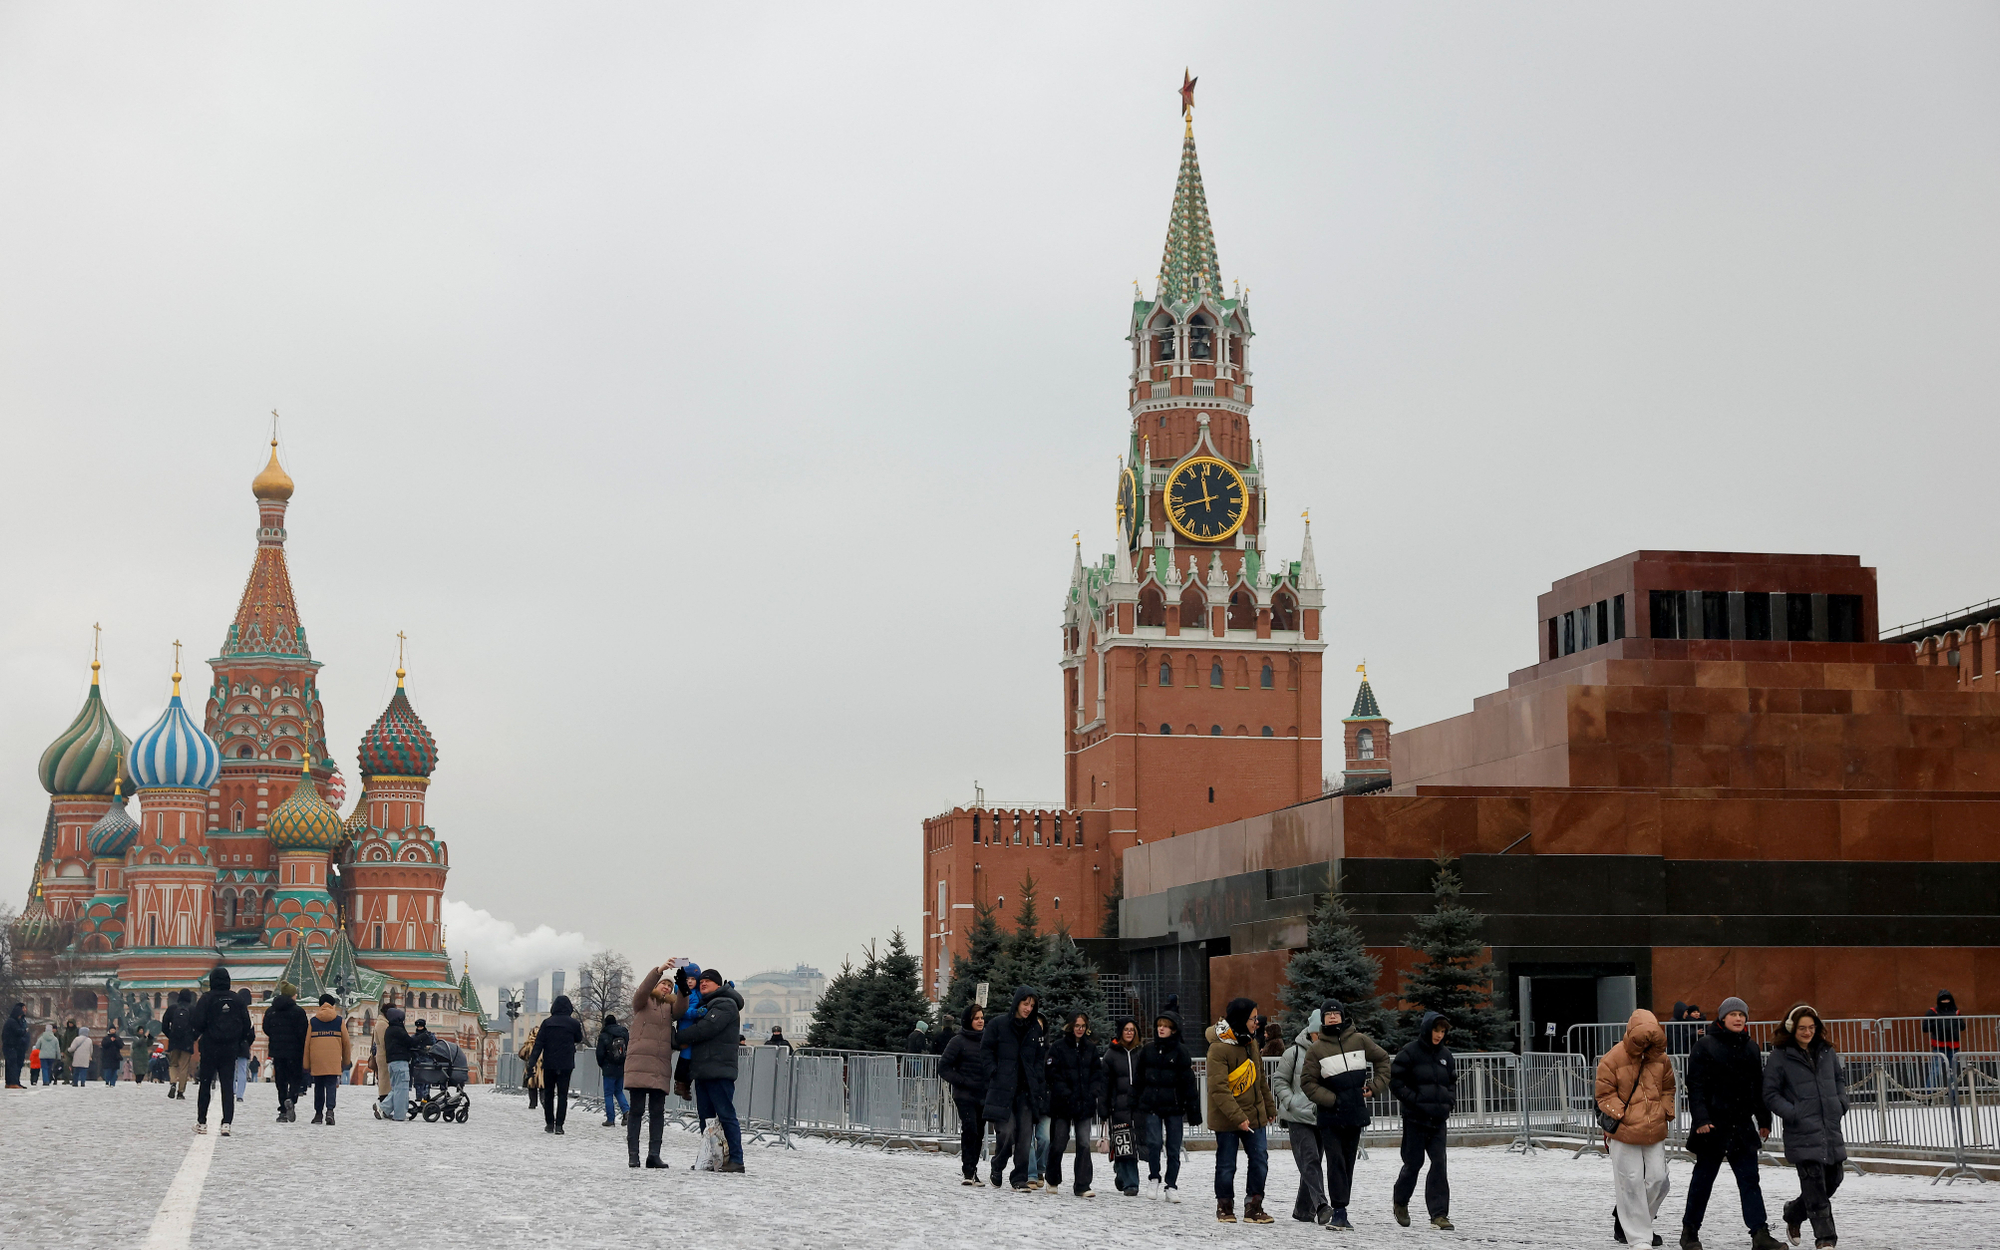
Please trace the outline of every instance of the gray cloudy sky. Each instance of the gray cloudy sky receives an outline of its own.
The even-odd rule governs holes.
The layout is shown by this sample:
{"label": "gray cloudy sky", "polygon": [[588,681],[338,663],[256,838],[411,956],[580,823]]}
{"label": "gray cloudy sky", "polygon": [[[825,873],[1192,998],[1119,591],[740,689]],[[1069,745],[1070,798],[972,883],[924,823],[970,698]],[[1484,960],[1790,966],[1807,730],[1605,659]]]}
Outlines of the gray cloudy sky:
{"label": "gray cloudy sky", "polygon": [[1350,663],[1366,655],[1386,711],[1405,727],[1457,713],[1534,656],[1534,596],[1554,578],[1640,546],[1855,552],[1880,568],[1885,621],[2000,595],[1982,539],[2000,385],[2000,11],[1989,5],[609,6],[4,5],[0,19],[0,869],[23,885],[45,809],[33,764],[85,692],[91,622],[105,624],[107,699],[129,733],[163,704],[174,637],[213,655],[248,571],[268,409],[286,413],[292,567],[341,761],[391,693],[397,630],[412,636],[411,692],[442,745],[432,815],[454,850],[450,897],[491,916],[458,926],[486,973],[596,940],[645,962],[686,953],[739,974],[800,959],[828,966],[920,912],[919,821],[984,785],[997,798],[1059,798],[1058,620],[1077,527],[1090,554],[1110,549],[1131,280],[1156,270],[1178,156],[1180,70],[1201,75],[1196,128],[1224,272],[1254,288],[1259,410],[1282,550],[1311,506],[1330,608],[1329,705],[1347,701]]}

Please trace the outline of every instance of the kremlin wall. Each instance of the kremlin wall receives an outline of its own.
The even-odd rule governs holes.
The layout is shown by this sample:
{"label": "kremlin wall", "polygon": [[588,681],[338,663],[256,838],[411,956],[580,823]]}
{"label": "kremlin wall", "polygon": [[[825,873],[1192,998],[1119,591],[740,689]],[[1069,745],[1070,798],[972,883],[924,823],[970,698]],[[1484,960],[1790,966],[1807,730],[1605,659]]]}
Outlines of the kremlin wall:
{"label": "kremlin wall", "polygon": [[234,985],[251,990],[255,1018],[282,978],[309,1003],[324,989],[341,996],[362,1059],[375,1016],[384,1005],[406,1005],[465,1050],[479,1079],[491,1080],[500,1052],[466,968],[453,975],[439,912],[450,852],[424,815],[438,747],[408,698],[400,667],[394,696],[356,749],[362,791],[344,820],[345,780],[326,743],[317,672],[285,562],[285,518],[295,486],[280,464],[274,439],[268,465],[251,484],[259,518],[251,571],[212,670],[200,725],[183,701],[177,661],[167,708],[153,724],[129,740],[105,709],[96,660],[84,706],[41,756],[39,778],[50,798],[45,831],[31,874],[27,903],[11,932],[23,997],[33,1017],[152,1031],[174,992],[200,987],[217,963],[229,967]]}

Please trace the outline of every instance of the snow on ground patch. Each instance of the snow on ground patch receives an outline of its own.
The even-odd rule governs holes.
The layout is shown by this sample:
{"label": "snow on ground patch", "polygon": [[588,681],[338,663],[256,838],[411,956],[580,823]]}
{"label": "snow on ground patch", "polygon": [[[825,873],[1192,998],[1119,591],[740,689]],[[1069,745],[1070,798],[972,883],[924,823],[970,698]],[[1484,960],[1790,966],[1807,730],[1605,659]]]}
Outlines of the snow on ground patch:
{"label": "snow on ground patch", "polygon": [[[665,1171],[626,1168],[624,1136],[585,1111],[571,1115],[564,1137],[547,1136],[521,1096],[477,1089],[467,1125],[377,1122],[369,1114],[372,1090],[344,1086],[338,1125],[276,1124],[272,1086],[253,1087],[230,1139],[219,1141],[195,1216],[193,1245],[277,1244],[297,1235],[316,1245],[411,1245],[436,1250],[486,1244],[651,1247],[686,1244],[710,1250],[934,1250],[1046,1245],[1072,1250],[1146,1250],[1168,1244],[1333,1244],[1372,1248],[1460,1243],[1507,1247],[1610,1246],[1610,1165],[1602,1158],[1549,1150],[1525,1159],[1497,1147],[1451,1150],[1454,1234],[1425,1227],[1420,1188],[1410,1230],[1395,1226],[1388,1207],[1396,1153],[1378,1148],[1357,1168],[1352,1234],[1333,1234],[1288,1218],[1298,1178],[1287,1150],[1272,1153],[1268,1200],[1275,1226],[1218,1225],[1213,1218],[1213,1153],[1195,1153],[1182,1166],[1182,1205],[1117,1196],[1099,1155],[1097,1199],[960,1187],[955,1156],[863,1150],[803,1138],[794,1151],[751,1143],[745,1176],[692,1173],[695,1134],[668,1128]],[[193,1138],[194,1099],[169,1102],[158,1084],[9,1091],[0,1099],[0,1150],[10,1174],[0,1193],[0,1223],[11,1245],[108,1247],[140,1244]],[[1925,1177],[1850,1176],[1835,1202],[1843,1250],[2000,1247],[2000,1185],[1932,1187]],[[1703,1239],[1712,1248],[1748,1245],[1726,1170],[1710,1208]],[[1675,1162],[1660,1231],[1676,1246],[1690,1166]],[[1766,1167],[1762,1181],[1775,1226],[1779,1204],[1798,1192],[1791,1172]]]}

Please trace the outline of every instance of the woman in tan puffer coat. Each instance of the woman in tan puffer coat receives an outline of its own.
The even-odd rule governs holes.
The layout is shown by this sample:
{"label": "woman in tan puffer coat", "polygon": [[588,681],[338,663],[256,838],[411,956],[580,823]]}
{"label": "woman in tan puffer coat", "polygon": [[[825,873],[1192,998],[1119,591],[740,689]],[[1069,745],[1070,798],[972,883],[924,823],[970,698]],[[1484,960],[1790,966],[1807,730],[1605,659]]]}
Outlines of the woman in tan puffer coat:
{"label": "woman in tan puffer coat", "polygon": [[649,1148],[644,1167],[665,1168],[660,1156],[664,1124],[664,1105],[667,1091],[671,1088],[675,1056],[673,1041],[674,1022],[685,1009],[686,999],[675,991],[673,980],[665,979],[673,969],[665,963],[649,971],[634,993],[625,1061],[625,1085],[635,1104],[627,1118],[629,1167],[640,1168],[639,1137],[641,1120],[649,1121]]}
{"label": "woman in tan puffer coat", "polygon": [[1601,1058],[1596,1073],[1596,1100],[1600,1112],[1618,1124],[1607,1138],[1614,1173],[1614,1238],[1638,1246],[1652,1245],[1654,1220],[1669,1189],[1665,1144],[1676,1110],[1676,1088],[1672,1065],[1667,1056],[1665,1032],[1654,1013],[1642,1008],[1631,1013],[1624,1038]]}

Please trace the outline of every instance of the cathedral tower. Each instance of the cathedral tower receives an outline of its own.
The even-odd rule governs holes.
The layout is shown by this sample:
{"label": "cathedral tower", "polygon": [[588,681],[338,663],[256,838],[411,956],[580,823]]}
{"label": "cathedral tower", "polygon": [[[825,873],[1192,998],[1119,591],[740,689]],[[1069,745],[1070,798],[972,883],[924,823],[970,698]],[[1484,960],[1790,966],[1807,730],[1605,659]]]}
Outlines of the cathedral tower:
{"label": "cathedral tower", "polygon": [[413,981],[449,981],[449,966],[442,939],[442,891],[449,863],[447,846],[428,825],[425,808],[428,785],[437,761],[437,744],[409,701],[404,684],[407,671],[398,667],[396,690],[387,708],[361,740],[356,755],[365,790],[358,814],[365,813],[366,829],[349,828],[353,840],[345,870],[350,908],[348,933],[367,964]]}
{"label": "cathedral tower", "polygon": [[113,722],[101,697],[99,660],[93,659],[91,684],[83,706],[67,728],[45,749],[38,766],[38,779],[50,795],[54,837],[42,863],[42,901],[53,921],[74,925],[96,891],[88,833],[112,806],[114,792],[124,777],[131,744]]}
{"label": "cathedral tower", "polygon": [[214,959],[213,895],[216,873],[206,834],[209,791],[215,784],[220,762],[216,746],[185,711],[180,694],[181,673],[176,670],[168,708],[133,742],[129,768],[142,808],[138,835],[128,852],[124,880],[128,901],[127,932],[130,944],[173,954],[165,948],[179,948],[191,966]]}

